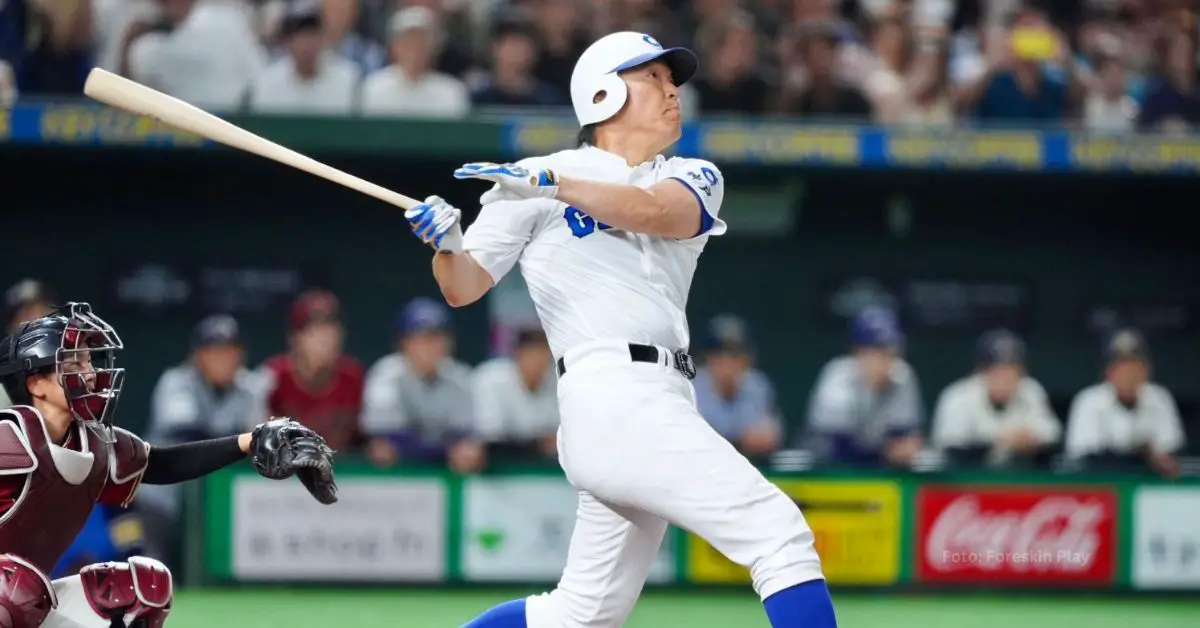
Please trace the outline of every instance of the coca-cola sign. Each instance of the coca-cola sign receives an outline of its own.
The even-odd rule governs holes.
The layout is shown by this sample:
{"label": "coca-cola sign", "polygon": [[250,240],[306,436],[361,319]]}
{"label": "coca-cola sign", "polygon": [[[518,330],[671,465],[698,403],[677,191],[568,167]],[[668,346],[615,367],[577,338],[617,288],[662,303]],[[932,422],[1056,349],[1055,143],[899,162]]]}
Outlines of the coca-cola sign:
{"label": "coca-cola sign", "polygon": [[1067,489],[1048,486],[1044,488],[1015,487],[923,487],[918,494],[917,531],[917,574],[922,580],[959,583],[1058,584],[1109,584],[1115,574],[1117,499],[1112,491],[1100,489]]}

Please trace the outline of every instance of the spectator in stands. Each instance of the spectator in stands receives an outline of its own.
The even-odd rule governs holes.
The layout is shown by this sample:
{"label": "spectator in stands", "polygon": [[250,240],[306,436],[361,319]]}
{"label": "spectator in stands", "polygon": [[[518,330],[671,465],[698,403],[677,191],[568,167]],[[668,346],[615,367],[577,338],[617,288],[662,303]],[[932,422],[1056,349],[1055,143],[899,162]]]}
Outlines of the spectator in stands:
{"label": "spectator in stands", "polygon": [[293,7],[283,20],[280,31],[287,48],[287,55],[275,61],[255,80],[250,92],[249,106],[257,113],[347,115],[355,110],[360,76],[358,68],[354,63],[331,51],[325,50],[321,10],[319,4],[303,3]]}
{"label": "spectator in stands", "polygon": [[26,51],[27,8],[24,2],[5,2],[0,4],[0,61],[15,69],[20,67]]}
{"label": "spectator in stands", "polygon": [[1149,352],[1144,337],[1134,329],[1123,329],[1116,332],[1107,343],[1105,351],[1107,362],[1105,381],[1082,390],[1072,402],[1067,427],[1065,451],[1068,458],[1082,463],[1089,468],[1112,468],[1147,467],[1164,476],[1173,478],[1179,471],[1177,455],[1185,446],[1185,436],[1175,401],[1168,389],[1150,382]]}
{"label": "spectator in stands", "polygon": [[504,19],[499,21],[493,31],[490,45],[492,64],[489,74],[481,86],[471,94],[472,102],[477,105],[501,107],[546,106],[557,106],[566,104],[560,93],[552,86],[537,79],[533,72],[537,52],[534,32],[525,21],[517,19]]}
{"label": "spectator in stands", "polygon": [[1193,34],[1181,30],[1166,38],[1162,46],[1161,58],[1162,72],[1150,87],[1139,120],[1139,125],[1142,129],[1170,132],[1185,132],[1200,126],[1200,92],[1197,88],[1196,44]]}
{"label": "spectator in stands", "polygon": [[127,36],[128,44],[122,65],[123,73],[142,83],[205,109],[221,112],[236,111],[243,106],[251,84],[267,65],[267,53],[261,44],[244,4],[202,0],[158,0],[162,13],[156,22],[138,21],[131,24]]}
{"label": "spectator in stands", "polygon": [[23,91],[45,95],[76,95],[80,93],[87,73],[90,69],[93,12],[90,0],[23,0],[28,12],[25,17],[29,20],[26,41],[26,47],[18,72],[18,81]]}
{"label": "spectator in stands", "polygon": [[294,302],[289,318],[289,351],[266,360],[256,372],[257,406],[250,416],[251,424],[269,416],[285,416],[292,417],[320,434],[334,450],[344,452],[358,444],[363,401],[364,369],[359,361],[343,352],[344,328],[342,323],[339,300],[330,291],[314,290],[300,295]]}
{"label": "spectator in stands", "polygon": [[701,65],[703,73],[695,82],[700,110],[706,114],[762,114],[766,112],[772,95],[772,88],[760,73],[756,26],[750,14],[738,11],[731,16],[731,21],[711,24],[701,33],[699,47],[701,53],[705,58]]}
{"label": "spectator in stands", "polygon": [[678,41],[682,45],[688,45],[695,49],[704,47],[705,31],[718,32],[725,27],[746,19],[745,12],[750,9],[750,3],[741,2],[741,0],[694,0],[690,2],[678,4],[656,2],[649,3],[669,6],[677,14],[672,21],[680,23],[682,34],[690,34],[696,41]]}
{"label": "spectator in stands", "polygon": [[1126,91],[1127,81],[1124,59],[1118,55],[1108,55],[1095,58],[1096,76],[1093,88],[1089,90],[1084,102],[1083,123],[1088,130],[1096,132],[1127,132],[1133,129],[1139,113],[1138,103]]}
{"label": "spectator in stands", "polygon": [[557,433],[559,422],[557,395],[557,376],[552,355],[544,332],[539,328],[528,327],[518,332],[512,357],[499,357],[480,364],[472,375],[472,387],[476,434],[489,444],[494,455],[547,460],[557,460]]}
{"label": "spectator in stands", "polygon": [[[156,447],[235,435],[243,432],[247,424],[262,422],[265,417],[252,415],[256,408],[256,391],[252,375],[245,367],[243,350],[237,321],[228,315],[214,315],[201,320],[193,330],[190,354],[185,362],[164,372],[158,381],[152,396],[147,438]],[[143,549],[148,555],[170,563],[179,540],[180,502],[180,485],[145,485],[139,489],[135,504],[143,522],[147,524]]]}
{"label": "spectator in stands", "polygon": [[389,46],[393,63],[367,77],[363,87],[362,111],[364,115],[452,118],[463,118],[470,110],[470,96],[466,85],[458,78],[432,70],[429,64],[435,59],[444,39],[435,15],[429,9],[422,7],[410,7],[395,14],[391,21],[391,37]]}
{"label": "spectator in stands", "polygon": [[324,40],[328,48],[341,57],[351,62],[356,66],[359,76],[365,76],[384,67],[387,62],[384,48],[377,42],[355,31],[355,26],[359,21],[361,10],[361,0],[325,0],[321,3]]}
{"label": "spectator in stands", "polygon": [[819,459],[839,464],[874,466],[882,464],[901,467],[910,464],[922,449],[920,427],[924,413],[917,378],[912,368],[899,355],[905,341],[894,313],[882,308],[870,307],[857,314],[851,325],[852,355],[835,358],[820,371],[811,399],[806,442],[799,446],[810,448]]}
{"label": "spectator in stands", "polygon": [[476,5],[487,3],[457,2],[450,0],[362,0],[360,29],[371,40],[386,41],[391,37],[391,21],[395,14],[408,8],[419,7],[432,12],[439,32],[444,34],[431,67],[438,72],[462,79],[477,65],[473,47],[475,26],[471,18],[471,13]]}
{"label": "spectator in stands", "polygon": [[894,124],[902,121],[911,105],[909,89],[907,83],[910,62],[913,55],[913,44],[909,27],[901,16],[889,14],[876,19],[870,24],[873,59],[872,67],[863,80],[863,91],[870,101],[874,121],[885,124]]}
{"label": "spectator in stands", "polygon": [[407,304],[398,317],[398,338],[396,351],[382,358],[372,366],[367,377],[365,397],[364,429],[369,439],[367,453],[375,464],[385,467],[401,461],[447,464],[458,473],[472,473],[484,468],[486,450],[473,433],[474,421],[472,413],[470,368],[451,357],[452,344],[449,313],[444,305],[429,298],[418,298]]}
{"label": "spectator in stands", "polygon": [[91,0],[93,32],[92,37],[93,45],[92,64],[113,72],[121,71],[122,56],[128,43],[127,38],[131,26],[136,23],[151,24],[157,22],[160,11],[157,0]]}
{"label": "spectator in stands", "polygon": [[[983,41],[988,51],[982,70],[962,87],[958,95],[958,106],[981,120],[996,121],[1054,122],[1062,119],[1068,107],[1074,67],[1066,39],[1052,29],[1040,13],[1027,11],[1014,18],[1012,28],[990,30]],[[1054,64],[1061,71],[1051,72],[1048,67]]]}
{"label": "spectator in stands", "polygon": [[[6,291],[4,297],[2,316],[5,326],[5,334],[9,333],[21,323],[48,315],[54,308],[54,295],[43,283],[33,279],[25,279],[15,284]],[[0,388],[0,408],[11,406],[11,401],[4,390]]]}
{"label": "spectator in stands", "polygon": [[780,110],[783,114],[816,117],[868,118],[871,113],[870,104],[858,88],[845,83],[837,76],[836,68],[839,40],[839,34],[832,24],[820,22],[803,26],[797,39],[795,55],[791,55],[787,61],[793,66],[785,69],[791,78],[784,89]]}
{"label": "spectator in stands", "polygon": [[753,367],[753,346],[745,321],[733,315],[721,315],[710,321],[705,344],[705,361],[694,382],[697,408],[706,421],[719,433],[732,443],[745,455],[755,461],[763,461],[780,446],[782,428],[773,385],[765,374]]}
{"label": "spectator in stands", "polygon": [[908,80],[909,104],[902,118],[903,123],[916,125],[939,126],[949,126],[955,123],[955,114],[949,92],[947,50],[939,43],[935,48],[926,43],[916,54],[912,74]]}
{"label": "spectator in stands", "polygon": [[563,102],[569,102],[569,84],[574,65],[580,55],[591,42],[591,37],[583,27],[586,14],[582,0],[532,0],[531,4],[539,51],[534,71],[535,78],[557,89]]}
{"label": "spectator in stands", "polygon": [[16,78],[11,66],[5,60],[0,60],[0,108],[11,108],[16,101],[19,93],[16,82]]}
{"label": "spectator in stands", "polygon": [[1025,342],[1008,330],[996,330],[984,334],[979,341],[976,373],[950,384],[940,395],[933,418],[931,444],[948,455],[953,463],[969,466],[982,465],[997,467],[1020,464],[1028,466],[1060,440],[1062,429],[1050,406],[1045,389],[1025,372]]}
{"label": "spectator in stands", "polygon": [[684,43],[684,33],[691,32],[680,26],[678,13],[672,11],[663,0],[616,0],[608,3],[599,14],[595,24],[596,31],[591,34],[596,39],[608,33],[620,31],[631,31],[650,34],[666,45],[670,45],[674,42]]}

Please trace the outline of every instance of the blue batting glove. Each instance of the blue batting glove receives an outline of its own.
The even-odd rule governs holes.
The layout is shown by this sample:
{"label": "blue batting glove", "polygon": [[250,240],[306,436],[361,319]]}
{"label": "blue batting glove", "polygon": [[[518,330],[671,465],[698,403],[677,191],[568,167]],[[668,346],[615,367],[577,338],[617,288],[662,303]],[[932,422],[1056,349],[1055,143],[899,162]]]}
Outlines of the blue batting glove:
{"label": "blue batting glove", "polygon": [[467,163],[453,172],[456,179],[479,179],[492,182],[496,185],[480,198],[481,205],[503,200],[520,200],[538,198],[555,198],[558,191],[558,179],[554,172],[548,169],[531,171],[517,164],[501,164],[487,162]]}
{"label": "blue batting glove", "polygon": [[460,253],[463,248],[463,233],[461,227],[461,211],[437,196],[430,196],[421,204],[406,211],[405,216],[417,237],[439,252]]}

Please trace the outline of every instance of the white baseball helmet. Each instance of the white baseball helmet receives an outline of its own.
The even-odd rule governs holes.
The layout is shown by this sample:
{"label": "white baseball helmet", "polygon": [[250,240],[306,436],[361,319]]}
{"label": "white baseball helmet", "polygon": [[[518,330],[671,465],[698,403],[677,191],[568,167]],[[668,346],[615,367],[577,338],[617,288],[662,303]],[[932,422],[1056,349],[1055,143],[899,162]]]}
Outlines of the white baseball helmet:
{"label": "white baseball helmet", "polygon": [[[629,91],[618,73],[655,60],[661,60],[671,68],[674,85],[682,85],[694,75],[698,66],[697,56],[687,48],[665,48],[651,36],[643,33],[626,31],[606,35],[589,46],[580,57],[573,70],[570,86],[573,107],[581,126],[601,122],[617,114],[625,104]],[[596,103],[597,95],[603,92],[605,97]]]}

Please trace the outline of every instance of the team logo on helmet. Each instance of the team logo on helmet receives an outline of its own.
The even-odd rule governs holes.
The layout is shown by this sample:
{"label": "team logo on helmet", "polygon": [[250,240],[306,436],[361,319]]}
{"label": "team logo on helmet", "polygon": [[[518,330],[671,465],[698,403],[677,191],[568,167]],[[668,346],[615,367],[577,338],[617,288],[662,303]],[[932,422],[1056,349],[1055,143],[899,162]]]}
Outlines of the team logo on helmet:
{"label": "team logo on helmet", "polygon": [[658,49],[663,49],[662,45],[653,37],[649,35],[644,35],[642,40],[650,45]]}

